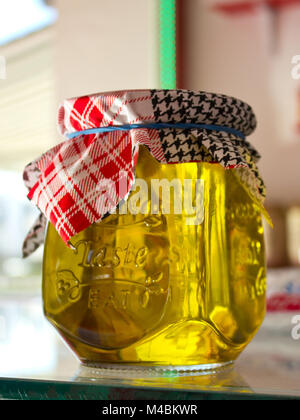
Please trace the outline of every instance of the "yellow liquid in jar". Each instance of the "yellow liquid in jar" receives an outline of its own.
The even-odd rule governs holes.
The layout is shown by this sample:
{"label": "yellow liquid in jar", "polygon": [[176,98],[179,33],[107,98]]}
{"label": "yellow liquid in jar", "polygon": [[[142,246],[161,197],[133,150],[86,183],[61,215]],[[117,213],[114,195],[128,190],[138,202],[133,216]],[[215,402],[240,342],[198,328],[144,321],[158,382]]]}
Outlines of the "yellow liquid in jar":
{"label": "yellow liquid in jar", "polygon": [[93,364],[133,365],[142,366],[203,366],[228,363],[235,360],[256,333],[265,316],[265,301],[266,277],[263,230],[260,210],[237,180],[233,170],[226,170],[218,164],[202,163],[191,163],[164,165],[157,162],[145,148],[141,147],[135,177],[144,179],[151,190],[151,179],[179,179],[183,183],[185,179],[204,180],[204,219],[200,225],[188,225],[186,214],[173,214],[174,198],[171,197],[171,214],[119,214],[119,210],[71,239],[73,249],[67,248],[50,223],[47,232],[44,254],[43,279],[44,314],[57,329],[82,362]]}

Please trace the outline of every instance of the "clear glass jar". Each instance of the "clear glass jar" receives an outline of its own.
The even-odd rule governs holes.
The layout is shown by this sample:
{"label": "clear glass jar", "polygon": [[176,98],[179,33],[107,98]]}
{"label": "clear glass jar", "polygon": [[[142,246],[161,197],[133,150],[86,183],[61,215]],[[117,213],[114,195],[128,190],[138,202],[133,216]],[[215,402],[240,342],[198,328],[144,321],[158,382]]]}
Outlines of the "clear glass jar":
{"label": "clear glass jar", "polygon": [[[175,214],[173,205],[177,198],[171,197],[170,214],[121,214],[119,210],[71,239],[72,248],[68,248],[58,235],[53,226],[49,224],[45,243],[43,273],[43,297],[45,314],[82,362],[89,365],[122,367],[129,366],[174,369],[207,369],[222,366],[235,360],[253,337],[262,323],[265,313],[266,276],[263,227],[260,208],[253,202],[233,171],[214,163],[196,163],[162,164],[156,161],[143,146],[140,150],[136,171],[136,178],[144,179],[150,188],[151,179],[170,180],[201,179],[204,183],[204,218],[201,224],[195,225],[187,223],[187,214]],[[131,192],[129,199],[137,192]],[[159,205],[161,211],[161,195]]]}

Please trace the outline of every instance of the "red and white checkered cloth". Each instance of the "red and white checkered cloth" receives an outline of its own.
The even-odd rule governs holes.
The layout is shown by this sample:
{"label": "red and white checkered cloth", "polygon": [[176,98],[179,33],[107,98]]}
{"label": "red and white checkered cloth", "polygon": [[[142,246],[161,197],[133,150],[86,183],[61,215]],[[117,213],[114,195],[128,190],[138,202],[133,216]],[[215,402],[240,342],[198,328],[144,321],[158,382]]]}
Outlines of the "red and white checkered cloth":
{"label": "red and white checkered cloth", "polygon": [[[202,145],[210,154],[210,160],[216,161],[227,167],[245,167],[254,173],[249,161],[253,164],[258,158],[258,153],[247,143],[229,133],[212,133],[205,130],[193,132],[196,143],[190,144],[186,140],[191,138],[191,132],[174,132],[175,130],[133,129],[129,131],[116,131],[98,134],[80,135],[73,139],[68,139],[54,147],[26,167],[24,173],[24,181],[29,189],[28,197],[54,226],[64,241],[68,243],[69,239],[92,224],[101,220],[105,214],[115,209],[120,202],[128,195],[135,181],[135,168],[138,156],[138,144],[146,145],[153,156],[162,163],[184,162],[205,160]],[[86,96],[67,100],[60,106],[58,116],[59,130],[63,136],[84,130],[115,125],[158,122],[210,123],[227,125],[248,135],[255,129],[256,122],[255,117],[250,107],[239,100],[222,95],[187,91],[142,90],[140,91],[123,91]],[[43,220],[32,229],[24,243],[24,255],[28,255],[36,249],[42,240],[36,233],[43,233],[45,224]],[[259,178],[255,172],[255,189],[259,190]]]}

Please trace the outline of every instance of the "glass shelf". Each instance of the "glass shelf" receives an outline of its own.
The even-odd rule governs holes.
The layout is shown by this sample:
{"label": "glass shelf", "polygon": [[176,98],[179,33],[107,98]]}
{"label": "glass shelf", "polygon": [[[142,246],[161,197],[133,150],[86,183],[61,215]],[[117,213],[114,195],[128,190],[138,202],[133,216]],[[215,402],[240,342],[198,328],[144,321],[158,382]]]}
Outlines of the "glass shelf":
{"label": "glass shelf", "polygon": [[62,341],[54,329],[43,317],[40,296],[34,295],[0,296],[0,399],[107,399],[111,400],[122,399],[144,399],[148,400],[159,399],[186,400],[221,399],[276,399],[285,398],[300,399],[300,342],[292,338],[292,323],[293,313],[268,314],[263,326],[256,337],[233,366],[209,375],[200,373],[175,375],[170,373],[159,376],[136,372],[111,370],[101,370],[82,366]]}

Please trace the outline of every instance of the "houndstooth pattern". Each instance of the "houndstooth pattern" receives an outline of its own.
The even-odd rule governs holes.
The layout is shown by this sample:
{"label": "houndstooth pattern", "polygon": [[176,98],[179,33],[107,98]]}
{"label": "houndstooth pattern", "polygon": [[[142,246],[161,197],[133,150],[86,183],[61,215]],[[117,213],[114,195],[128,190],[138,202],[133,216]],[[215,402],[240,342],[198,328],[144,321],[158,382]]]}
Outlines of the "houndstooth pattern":
{"label": "houndstooth pattern", "polygon": [[205,92],[197,92],[186,90],[152,90],[151,94],[155,120],[158,122],[185,123],[189,123],[221,125],[233,128],[242,132],[246,136],[250,135],[256,128],[256,118],[251,107],[247,104],[235,98],[224,95]]}
{"label": "houndstooth pattern", "polygon": [[[217,162],[226,168],[246,168],[246,170],[239,170],[238,174],[253,196],[260,201],[265,197],[265,187],[256,165],[261,156],[247,140],[242,140],[234,135],[226,132],[213,132],[209,130],[193,130],[165,129],[158,130],[167,163],[199,161]],[[174,91],[178,94],[173,95],[173,91],[165,90],[152,90],[152,101],[156,122],[189,123],[202,123],[214,125],[222,125],[236,129],[246,135],[252,134],[256,127],[256,118],[251,107],[247,104],[237,99],[223,95],[203,92],[196,92],[180,90]]]}
{"label": "houndstooth pattern", "polygon": [[[233,128],[242,132],[245,136],[250,134],[256,129],[256,118],[250,106],[239,100],[224,95],[201,92],[197,93],[190,91],[174,91],[178,94],[173,96],[173,91],[163,90],[152,90],[152,102],[156,122],[186,123],[220,125]],[[202,160],[202,145],[204,145],[209,152],[217,157],[217,161],[225,167],[235,166],[241,163],[245,164],[244,160],[235,146],[236,139],[240,144],[239,138],[225,132],[214,132],[206,130],[190,130],[167,129],[163,130],[158,130],[167,161],[170,162],[198,160]],[[258,159],[259,155],[249,143],[245,142],[245,147],[254,159]],[[194,142],[191,138],[192,133],[194,137]]]}
{"label": "houndstooth pattern", "polygon": [[23,257],[26,257],[33,253],[37,249],[38,249],[41,244],[44,240],[46,226],[47,224],[47,220],[43,213],[40,213],[34,224],[28,233],[26,239],[26,241],[24,241],[22,252],[23,252]]}
{"label": "houndstooth pattern", "polygon": [[[112,183],[108,212],[114,210],[122,200],[126,199],[135,182],[135,168],[140,144],[145,145],[160,163],[179,163],[195,161],[218,162],[226,168],[244,168],[239,177],[258,201],[264,197],[264,188],[256,167],[259,155],[247,141],[226,132],[214,132],[209,130],[149,129],[133,129],[129,131],[117,131],[99,134],[80,135],[73,139],[67,139],[44,154],[25,168],[24,181],[29,189],[28,197],[36,204],[43,214],[24,242],[24,255],[28,255],[38,246],[46,219],[53,224],[64,241],[68,244],[69,239],[93,223],[101,220],[107,213],[102,192],[98,185],[109,179]],[[153,122],[209,124],[226,126],[242,132],[246,136],[252,133],[256,126],[256,119],[251,107],[240,100],[223,95],[203,92],[194,92],[186,90],[140,90],[111,92],[66,100],[59,109],[58,122],[60,133],[64,135],[98,127]],[[120,179],[124,181],[122,190],[118,189]]]}

